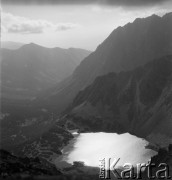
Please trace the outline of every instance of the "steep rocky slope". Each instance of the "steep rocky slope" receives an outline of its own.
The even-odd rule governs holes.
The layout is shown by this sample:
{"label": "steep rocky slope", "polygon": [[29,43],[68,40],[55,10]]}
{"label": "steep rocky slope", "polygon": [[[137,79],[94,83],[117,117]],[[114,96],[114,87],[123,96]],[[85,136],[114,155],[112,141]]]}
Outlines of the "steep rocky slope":
{"label": "steep rocky slope", "polygon": [[123,27],[119,27],[113,31],[105,41],[101,45],[97,47],[96,51],[92,53],[81,62],[74,72],[73,75],[63,81],[53,88],[43,94],[37,99],[37,103],[40,104],[48,105],[50,109],[55,109],[56,111],[60,111],[64,110],[73,99],[79,91],[87,86],[93,82],[96,77],[102,75],[106,74],[110,72],[119,72],[124,71],[131,70],[141,65],[143,65],[155,58],[170,54],[172,53],[172,13],[169,13],[161,17],[154,15],[142,19],[138,18],[132,23],[127,24]]}
{"label": "steep rocky slope", "polygon": [[79,92],[68,110],[70,113],[66,119],[70,125],[74,124],[82,130],[122,132],[129,132],[138,136],[145,137],[157,144],[161,146],[167,146],[172,140],[172,120],[171,122],[172,114],[172,56],[170,55],[155,60],[143,66],[139,67],[134,70],[125,72],[115,73],[110,73],[106,75],[98,77],[90,86]]}

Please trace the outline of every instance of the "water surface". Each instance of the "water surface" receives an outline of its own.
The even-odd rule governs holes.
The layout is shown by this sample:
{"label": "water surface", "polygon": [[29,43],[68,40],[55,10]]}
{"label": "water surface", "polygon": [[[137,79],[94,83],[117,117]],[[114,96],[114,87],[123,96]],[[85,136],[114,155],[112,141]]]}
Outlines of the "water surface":
{"label": "water surface", "polygon": [[130,163],[134,165],[138,163],[147,163],[150,158],[151,157],[158,153],[154,151],[149,149],[145,149],[145,146],[149,143],[145,140],[137,137],[129,134],[130,133],[120,134],[121,135],[114,133],[106,133],[100,132],[98,133],[82,133],[78,135],[75,135],[75,137],[63,150],[63,156],[61,157],[61,161],[65,161],[72,164],[74,160],[75,161],[81,161],[85,162],[85,165],[97,167],[99,166],[99,160],[103,159],[104,158],[112,158],[112,159],[116,158],[116,159],[120,158],[120,160],[117,166],[123,166],[125,162],[126,163]]}

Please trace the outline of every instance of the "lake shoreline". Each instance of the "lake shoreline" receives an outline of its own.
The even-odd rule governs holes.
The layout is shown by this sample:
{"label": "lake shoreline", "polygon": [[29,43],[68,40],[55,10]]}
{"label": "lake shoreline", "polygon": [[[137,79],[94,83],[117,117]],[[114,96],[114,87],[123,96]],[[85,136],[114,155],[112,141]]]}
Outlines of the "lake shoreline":
{"label": "lake shoreline", "polygon": [[[76,148],[80,148],[79,146],[75,147],[78,140],[79,138],[80,140],[88,135],[88,139],[89,137],[91,142],[92,137],[91,139],[90,137],[92,136],[96,143],[96,141],[99,141],[101,144],[101,140],[96,139],[96,136],[100,137],[101,136],[115,136],[117,140],[118,139],[117,137],[125,136],[124,137],[124,139],[128,136],[135,141],[134,142],[134,143],[141,142],[143,141],[144,143],[147,141],[142,139],[144,138],[138,138],[138,137],[134,135],[134,136],[128,133],[121,134],[113,133],[106,133],[102,132],[96,133],[98,132],[86,133],[78,133],[77,134],[78,130],[76,131],[72,130],[74,131],[70,131],[74,137],[73,139],[68,142],[67,146],[65,146],[62,150],[62,155],[59,156],[55,161],[56,166],[62,168],[62,169],[67,167],[71,167],[73,162],[76,161],[81,161],[85,162],[85,165],[88,166],[95,167],[99,167],[98,165],[96,166],[89,163],[88,165],[87,161],[82,160],[82,157],[81,159],[75,158],[77,159],[70,160],[69,155],[72,153],[70,152],[74,152],[78,149]],[[140,147],[139,146],[140,151],[147,153],[146,156],[148,156],[149,153],[148,152],[154,152],[153,155],[157,154],[155,153],[158,153],[153,150],[145,148],[148,147],[149,143],[148,141],[146,145],[145,144]],[[139,159],[140,158],[139,155],[135,156]],[[83,143],[82,145],[83,147],[85,143]],[[126,153],[128,150],[129,149],[126,149]],[[132,141],[130,144],[131,144],[130,146],[132,145]],[[97,149],[97,154],[99,152]],[[151,155],[148,157],[152,157]],[[134,148],[137,149],[137,148],[138,147]],[[94,150],[95,152],[96,150],[96,149]],[[125,145],[124,147],[126,148]],[[94,144],[94,142],[92,143]],[[144,153],[143,154],[144,157]],[[91,150],[90,151],[91,153]],[[111,153],[112,155],[112,152]]]}

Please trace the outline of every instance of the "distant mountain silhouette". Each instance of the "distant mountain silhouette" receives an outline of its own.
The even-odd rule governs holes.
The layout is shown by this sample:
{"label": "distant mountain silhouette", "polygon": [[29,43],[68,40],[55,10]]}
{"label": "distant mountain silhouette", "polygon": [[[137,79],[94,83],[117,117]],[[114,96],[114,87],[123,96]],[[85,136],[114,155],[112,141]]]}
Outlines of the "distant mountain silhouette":
{"label": "distant mountain silhouette", "polygon": [[76,67],[84,58],[90,54],[90,52],[86,50],[72,48],[68,49],[54,48],[47,48],[31,43],[32,44],[27,44],[16,50],[2,49],[2,58],[1,63],[2,71],[1,75],[2,77],[1,82],[2,80],[2,93],[3,97],[8,98],[20,99],[21,98],[30,98],[36,96],[36,94],[55,85],[57,83],[71,75],[73,71]]}
{"label": "distant mountain silhouette", "polygon": [[[43,94],[38,98],[37,103],[42,104],[48,104],[50,109],[54,109],[57,111],[62,111],[71,103],[73,99],[80,90],[83,89],[94,81],[94,79],[98,76],[106,74],[110,72],[119,72],[124,71],[131,70],[139,66],[147,63],[153,59],[158,58],[162,56],[167,55],[172,53],[172,13],[169,13],[161,17],[155,15],[145,18],[140,18],[136,19],[133,23],[128,23],[123,27],[119,27],[112,32],[109,36],[102,44],[97,47],[96,51],[92,53],[82,61],[71,76],[64,81],[60,83],[56,86]],[[44,102],[39,100],[44,98]]]}
{"label": "distant mountain silhouette", "polygon": [[4,48],[14,50],[19,48],[23,46],[25,44],[23,43],[8,41],[2,41],[1,44],[1,48]]}
{"label": "distant mountain silhouette", "polygon": [[76,125],[76,128],[80,127],[81,130],[86,128],[91,131],[101,131],[124,132],[129,132],[148,139],[162,145],[168,145],[172,140],[172,130],[171,132],[172,123],[171,119],[172,109],[172,54],[153,61],[141,67],[136,68],[135,70],[118,73],[110,73],[101,77],[97,77],[93,83],[78,94],[71,105],[69,113],[71,116],[69,122]]}

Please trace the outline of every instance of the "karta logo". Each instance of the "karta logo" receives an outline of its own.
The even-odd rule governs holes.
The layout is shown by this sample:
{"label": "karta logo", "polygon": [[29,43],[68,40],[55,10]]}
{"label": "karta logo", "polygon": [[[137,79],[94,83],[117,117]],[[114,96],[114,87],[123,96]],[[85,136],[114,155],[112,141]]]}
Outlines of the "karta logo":
{"label": "karta logo", "polygon": [[[111,175],[112,175],[117,179],[142,179],[143,172],[145,176],[146,168],[147,170],[147,178],[150,179],[171,179],[171,177],[169,174],[169,166],[165,163],[161,163],[157,166],[149,160],[147,164],[145,163],[139,164],[141,163],[136,164],[135,166],[131,164],[132,163],[125,163],[122,170],[116,169],[116,167],[119,161],[120,161],[120,157],[119,159],[114,159],[111,164],[111,158],[106,159],[105,157],[104,159],[100,160],[100,171],[99,178],[107,179],[111,179]],[[154,169],[157,168],[158,168],[158,170]],[[135,170],[135,169],[136,169],[136,173]],[[135,167],[137,168],[133,168]],[[153,173],[154,171],[154,175]]]}

